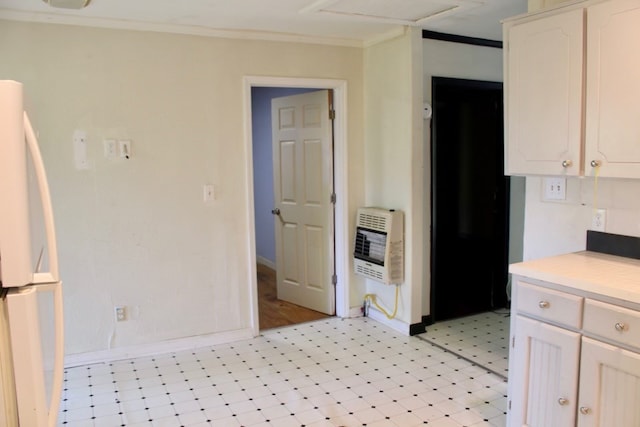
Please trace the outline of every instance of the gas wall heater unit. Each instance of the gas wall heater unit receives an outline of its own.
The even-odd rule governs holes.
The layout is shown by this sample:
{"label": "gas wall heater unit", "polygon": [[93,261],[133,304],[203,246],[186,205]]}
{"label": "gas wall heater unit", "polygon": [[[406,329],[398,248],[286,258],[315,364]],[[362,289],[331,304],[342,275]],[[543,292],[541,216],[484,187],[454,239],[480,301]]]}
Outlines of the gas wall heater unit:
{"label": "gas wall heater unit", "polygon": [[386,284],[401,284],[404,280],[403,274],[404,254],[403,229],[403,214],[399,211],[376,208],[359,208],[357,214],[354,259],[355,273]]}

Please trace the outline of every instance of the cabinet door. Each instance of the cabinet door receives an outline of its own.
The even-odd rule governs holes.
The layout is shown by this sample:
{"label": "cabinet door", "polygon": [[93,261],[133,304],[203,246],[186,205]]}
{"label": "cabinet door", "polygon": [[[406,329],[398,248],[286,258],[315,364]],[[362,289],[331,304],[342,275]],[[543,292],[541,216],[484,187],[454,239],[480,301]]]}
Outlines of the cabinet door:
{"label": "cabinet door", "polygon": [[640,354],[628,351],[587,338],[583,338],[581,364],[578,411],[578,426],[583,427],[636,427],[640,425]]}
{"label": "cabinet door", "polygon": [[540,19],[517,24],[506,28],[507,47],[505,51],[506,113],[505,168],[506,174],[579,175],[581,166],[583,79],[583,47],[584,9],[577,9]]}
{"label": "cabinet door", "polygon": [[580,340],[579,334],[517,315],[515,326],[515,340],[511,357],[516,361],[512,366],[514,370],[509,372],[509,426],[548,427],[574,426],[576,415],[576,405]]}
{"label": "cabinet door", "polygon": [[592,160],[601,162],[599,176],[640,178],[640,60],[638,56],[640,49],[640,0],[613,0],[588,7],[586,115],[585,175],[595,175],[596,169],[590,165]]}

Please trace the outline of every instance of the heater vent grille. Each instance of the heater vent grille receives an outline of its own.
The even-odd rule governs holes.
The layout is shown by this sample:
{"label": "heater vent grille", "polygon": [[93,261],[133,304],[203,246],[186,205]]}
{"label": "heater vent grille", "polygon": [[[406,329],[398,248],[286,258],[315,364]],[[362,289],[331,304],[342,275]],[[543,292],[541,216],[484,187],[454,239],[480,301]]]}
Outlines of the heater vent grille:
{"label": "heater vent grille", "polygon": [[403,280],[404,249],[403,236],[403,214],[398,211],[375,208],[362,208],[358,210],[356,233],[354,247],[354,267],[356,274],[387,284],[400,284]]}
{"label": "heater vent grille", "polygon": [[360,212],[358,220],[358,226],[366,228],[377,231],[387,231],[387,220],[386,216],[382,216],[373,212]]}

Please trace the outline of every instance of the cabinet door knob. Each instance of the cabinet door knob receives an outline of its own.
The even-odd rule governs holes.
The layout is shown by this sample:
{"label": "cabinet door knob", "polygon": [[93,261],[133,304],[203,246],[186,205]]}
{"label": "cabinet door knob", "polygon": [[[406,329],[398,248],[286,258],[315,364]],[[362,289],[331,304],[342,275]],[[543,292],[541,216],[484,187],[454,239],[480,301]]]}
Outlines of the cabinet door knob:
{"label": "cabinet door knob", "polygon": [[558,401],[559,405],[564,406],[568,404],[569,403],[568,399],[562,397],[558,399]]}
{"label": "cabinet door knob", "polygon": [[591,167],[597,167],[601,166],[601,161],[597,160],[592,160],[590,163]]}
{"label": "cabinet door knob", "polygon": [[271,213],[274,215],[280,215],[280,213],[281,213],[279,208],[274,208],[276,209],[272,209]]}
{"label": "cabinet door knob", "polygon": [[566,160],[562,161],[562,166],[563,168],[567,168],[572,166],[572,161],[570,160]]}
{"label": "cabinet door knob", "polygon": [[615,329],[620,332],[623,332],[626,328],[626,327],[625,323],[621,322],[617,322],[615,325]]}
{"label": "cabinet door knob", "polygon": [[548,301],[545,301],[543,300],[539,302],[538,305],[541,309],[545,309],[549,308],[550,304]]}
{"label": "cabinet door knob", "polygon": [[582,406],[584,407],[582,407],[579,408],[580,413],[584,415],[588,415],[591,414],[591,408]]}

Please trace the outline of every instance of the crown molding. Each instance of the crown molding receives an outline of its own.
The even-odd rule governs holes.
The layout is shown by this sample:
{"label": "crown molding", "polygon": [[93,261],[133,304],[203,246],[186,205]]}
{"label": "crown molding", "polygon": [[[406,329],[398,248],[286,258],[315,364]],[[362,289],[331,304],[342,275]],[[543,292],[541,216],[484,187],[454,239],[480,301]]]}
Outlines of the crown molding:
{"label": "crown molding", "polygon": [[220,38],[247,40],[255,40],[313,44],[363,48],[365,42],[359,39],[337,38],[315,36],[263,31],[216,29],[198,26],[151,23],[113,19],[82,17],[61,14],[24,12],[0,8],[0,20],[79,26],[95,28],[112,29],[153,32]]}
{"label": "crown molding", "polygon": [[399,27],[376,36],[370,38],[365,40],[361,46],[365,48],[373,46],[379,43],[393,39],[405,35],[409,27],[407,26],[399,26]]}

